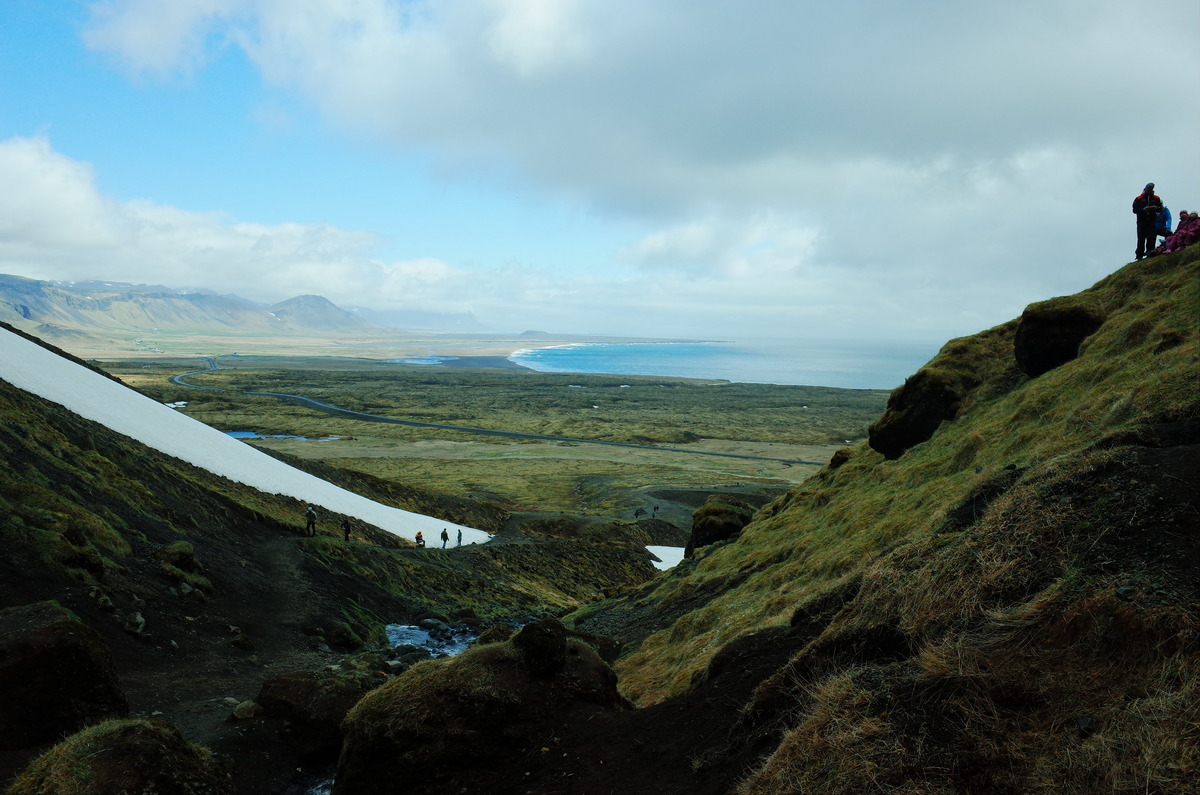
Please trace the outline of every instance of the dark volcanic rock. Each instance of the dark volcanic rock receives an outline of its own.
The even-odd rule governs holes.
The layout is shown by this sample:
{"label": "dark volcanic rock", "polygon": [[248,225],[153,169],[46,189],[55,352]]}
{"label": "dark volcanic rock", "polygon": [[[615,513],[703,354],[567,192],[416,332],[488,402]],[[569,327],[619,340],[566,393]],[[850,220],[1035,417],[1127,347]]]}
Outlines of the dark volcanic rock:
{"label": "dark volcanic rock", "polygon": [[136,793],[140,795],[228,795],[233,789],[229,776],[222,770],[208,750],[188,743],[174,725],[160,720],[113,720],[84,730],[68,738],[35,760],[14,782],[6,795],[60,795],[65,792],[82,793]]}
{"label": "dark volcanic rock", "polygon": [[313,761],[334,761],[342,743],[341,723],[351,708],[367,693],[384,682],[384,676],[369,672],[348,676],[333,672],[296,671],[272,677],[264,683],[256,699],[267,717],[280,719],[286,722],[283,734],[298,756]]}
{"label": "dark volcanic rock", "polygon": [[512,639],[512,645],[521,651],[524,663],[531,672],[540,675],[549,675],[562,668],[566,660],[566,630],[562,623],[555,619],[545,619],[525,625]]}
{"label": "dark volcanic rock", "polygon": [[128,703],[120,687],[109,651],[96,631],[84,625],[71,613],[54,602],[38,602],[0,611],[0,726],[0,747],[19,748],[36,745],[74,731],[88,723],[129,714]]}
{"label": "dark volcanic rock", "polygon": [[420,663],[387,684],[368,694],[352,709],[344,724],[345,736],[334,793],[345,794],[394,791],[401,781],[404,790],[434,795],[441,793],[510,791],[511,787],[498,782],[520,782],[525,757],[536,753],[567,725],[603,713],[631,708],[617,690],[615,673],[585,644],[566,640],[564,628],[551,618],[524,629],[510,641],[477,646],[456,657]]}
{"label": "dark volcanic rock", "polygon": [[869,429],[869,443],[872,448],[890,459],[898,458],[905,450],[930,438],[942,422],[956,417],[963,395],[951,380],[930,369],[921,369],[890,395],[885,412]]}
{"label": "dark volcanic rock", "polygon": [[1103,317],[1086,307],[1058,304],[1051,301],[1030,305],[1022,314],[1014,337],[1014,355],[1019,368],[1031,378],[1038,376],[1076,358],[1083,341],[1097,330],[1103,322]]}

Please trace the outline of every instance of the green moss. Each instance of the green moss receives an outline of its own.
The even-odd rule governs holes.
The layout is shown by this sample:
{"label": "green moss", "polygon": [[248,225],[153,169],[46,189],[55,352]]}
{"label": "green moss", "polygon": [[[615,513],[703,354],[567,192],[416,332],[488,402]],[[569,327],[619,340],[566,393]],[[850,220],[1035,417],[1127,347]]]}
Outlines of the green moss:
{"label": "green moss", "polygon": [[[750,631],[787,623],[793,610],[879,560],[894,567],[913,555],[939,554],[949,562],[940,578],[919,587],[904,579],[888,587],[910,593],[921,588],[940,597],[903,620],[927,628],[933,614],[945,621],[994,607],[980,591],[961,592],[960,586],[984,587],[993,580],[1004,583],[995,599],[1063,576],[1074,539],[1103,533],[1099,519],[1065,536],[1036,530],[1014,495],[988,505],[990,513],[1008,509],[1021,519],[984,554],[970,533],[936,537],[949,512],[967,503],[1009,467],[1020,468],[1020,483],[1049,482],[1069,471],[1084,472],[1103,464],[1089,451],[1102,441],[1150,424],[1200,418],[1200,392],[1197,388],[1200,332],[1193,313],[1200,300],[1194,255],[1191,263],[1160,263],[1136,280],[1110,279],[1074,302],[1094,308],[1108,318],[1073,360],[1032,380],[1012,377],[1012,323],[947,344],[927,367],[963,397],[956,420],[942,423],[931,439],[890,462],[861,444],[844,465],[818,474],[763,511],[734,542],[698,557],[695,567],[664,575],[653,592],[614,600],[606,609],[617,612],[632,599],[665,607],[706,592],[706,583],[745,572],[745,579],[649,637],[617,666],[625,691],[644,704],[681,692],[721,646]],[[1000,545],[1011,547],[1024,538],[1030,549],[1009,558],[1025,561],[1025,580],[1005,567]],[[1141,292],[1129,296],[1117,288],[1135,281]],[[604,615],[604,606],[591,608],[588,615]],[[1015,485],[1012,495],[1030,493]]]}

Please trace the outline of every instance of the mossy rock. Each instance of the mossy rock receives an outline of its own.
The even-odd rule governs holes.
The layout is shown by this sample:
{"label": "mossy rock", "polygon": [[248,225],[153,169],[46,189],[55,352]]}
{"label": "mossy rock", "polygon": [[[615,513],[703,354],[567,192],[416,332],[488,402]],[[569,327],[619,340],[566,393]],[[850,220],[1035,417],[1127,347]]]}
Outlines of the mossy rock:
{"label": "mossy rock", "polygon": [[521,764],[522,751],[572,721],[605,711],[629,709],[629,705],[617,690],[615,674],[589,646],[566,639],[565,629],[553,618],[529,625],[510,640],[475,647],[454,658],[419,663],[385,685],[369,693],[352,709],[343,725],[345,737],[334,790],[335,794],[391,791],[401,780],[408,791],[427,793],[482,791],[510,766]]}
{"label": "mossy rock", "polygon": [[191,543],[184,541],[177,541],[168,545],[158,552],[158,556],[167,564],[185,572],[194,573],[201,573],[203,568],[197,559],[194,547]]}
{"label": "mossy rock", "polygon": [[731,538],[741,531],[753,518],[756,509],[741,501],[715,495],[711,495],[693,514],[693,528],[685,549],[685,556],[690,557],[696,549]]}
{"label": "mossy rock", "polygon": [[0,611],[0,694],[0,747],[9,748],[29,747],[70,733],[89,723],[128,714],[128,703],[119,683],[109,650],[97,632],[79,621],[75,615],[54,602],[46,601]]}
{"label": "mossy rock", "polygon": [[188,743],[174,725],[161,720],[111,720],[76,733],[39,757],[16,779],[7,791],[7,795],[104,795],[110,793],[137,793],[141,795],[228,795],[233,792],[232,782],[207,749]]}
{"label": "mossy rock", "polygon": [[1097,308],[1080,302],[1079,297],[1073,296],[1032,304],[1024,310],[1016,330],[1014,341],[1014,355],[1019,368],[1032,379],[1076,358],[1085,339],[1092,335],[1102,324],[1105,318]]}

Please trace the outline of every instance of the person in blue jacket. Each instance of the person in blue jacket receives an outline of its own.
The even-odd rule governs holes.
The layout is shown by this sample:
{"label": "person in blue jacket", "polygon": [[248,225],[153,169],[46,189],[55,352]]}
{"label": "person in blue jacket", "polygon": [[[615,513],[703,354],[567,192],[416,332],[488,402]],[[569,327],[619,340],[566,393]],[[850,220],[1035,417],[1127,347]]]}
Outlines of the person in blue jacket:
{"label": "person in blue jacket", "polygon": [[1165,238],[1171,236],[1172,232],[1171,226],[1172,220],[1172,215],[1170,209],[1164,206],[1162,210],[1158,215],[1156,221],[1156,237],[1161,237]]}
{"label": "person in blue jacket", "polygon": [[1162,200],[1154,192],[1154,183],[1147,183],[1142,193],[1133,200],[1132,210],[1136,217],[1137,233],[1137,245],[1135,251],[1136,260],[1140,260],[1155,249],[1157,242],[1157,219],[1163,208]]}

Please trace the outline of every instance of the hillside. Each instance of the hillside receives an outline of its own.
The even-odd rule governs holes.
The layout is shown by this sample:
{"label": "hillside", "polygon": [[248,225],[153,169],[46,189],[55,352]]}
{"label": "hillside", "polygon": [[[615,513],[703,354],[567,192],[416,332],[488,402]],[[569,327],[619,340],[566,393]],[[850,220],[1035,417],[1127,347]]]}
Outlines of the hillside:
{"label": "hillside", "polygon": [[[414,550],[384,537],[298,539],[295,502],[217,479],[0,382],[0,507],[3,511],[0,607],[57,598],[112,649],[134,716],[160,715],[218,753],[234,782],[210,792],[282,792],[337,755],[301,762],[291,717],[259,716],[231,723],[221,697],[253,699],[259,685],[275,673],[340,682],[358,671],[375,679],[343,705],[332,730],[342,753],[336,795],[390,791],[666,795],[848,795],[866,792],[1072,795],[1200,792],[1200,246],[1126,266],[1086,291],[1033,304],[1010,323],[950,342],[892,395],[865,443],[838,451],[821,471],[755,513],[743,528],[652,580],[631,544],[522,539],[455,550]],[[534,621],[516,635],[494,634],[456,658],[420,662],[389,677],[371,656],[327,653],[355,648],[394,616],[528,617],[570,611],[562,621]],[[404,497],[427,511],[470,510],[474,526],[487,526],[489,508],[356,474],[354,488],[384,501]],[[130,728],[83,731],[38,770],[93,771],[104,753],[91,734]],[[36,748],[5,751],[6,771],[15,770]],[[185,583],[203,598],[180,596]]]}
{"label": "hillside", "polygon": [[588,607],[574,616],[574,625],[624,640],[627,651],[616,667],[624,692],[651,716],[674,712],[704,728],[690,733],[689,761],[676,761],[679,787],[660,791],[765,793],[958,792],[1003,793],[1196,792],[1200,754],[1200,357],[1200,256],[1195,247],[1127,266],[1081,294],[1032,304],[1018,320],[946,344],[935,358],[894,392],[868,443],[838,453],[823,471],[761,511],[735,539],[701,549],[695,558],[624,596]]}
{"label": "hillside", "polygon": [[315,330],[346,330],[373,326],[370,322],[351,312],[341,309],[324,297],[313,295],[304,295],[292,298],[274,305],[269,310],[270,314],[287,326]]}
{"label": "hillside", "polygon": [[[52,739],[73,728],[84,713],[68,704],[69,721],[34,732],[33,713],[56,714],[46,706],[70,679],[91,683],[86,659],[67,649],[44,657],[45,634],[27,640],[28,611],[53,602],[70,611],[107,651],[130,715],[172,721],[191,742],[201,742],[223,755],[240,793],[280,791],[329,761],[303,759],[279,737],[280,721],[241,726],[227,721],[231,707],[221,699],[250,700],[273,675],[337,665],[382,679],[383,658],[360,653],[379,649],[384,624],[434,617],[482,626],[575,607],[598,597],[602,589],[643,581],[654,572],[643,551],[634,544],[494,543],[451,549],[414,549],[408,541],[359,523],[347,544],[332,524],[321,523],[317,537],[303,537],[299,500],[262,492],[183,462],[0,380],[0,543],[5,551],[0,560],[0,689],[0,781],[5,781]],[[377,501],[435,516],[456,517],[494,532],[504,523],[504,512],[492,506],[326,469],[320,474]]]}

